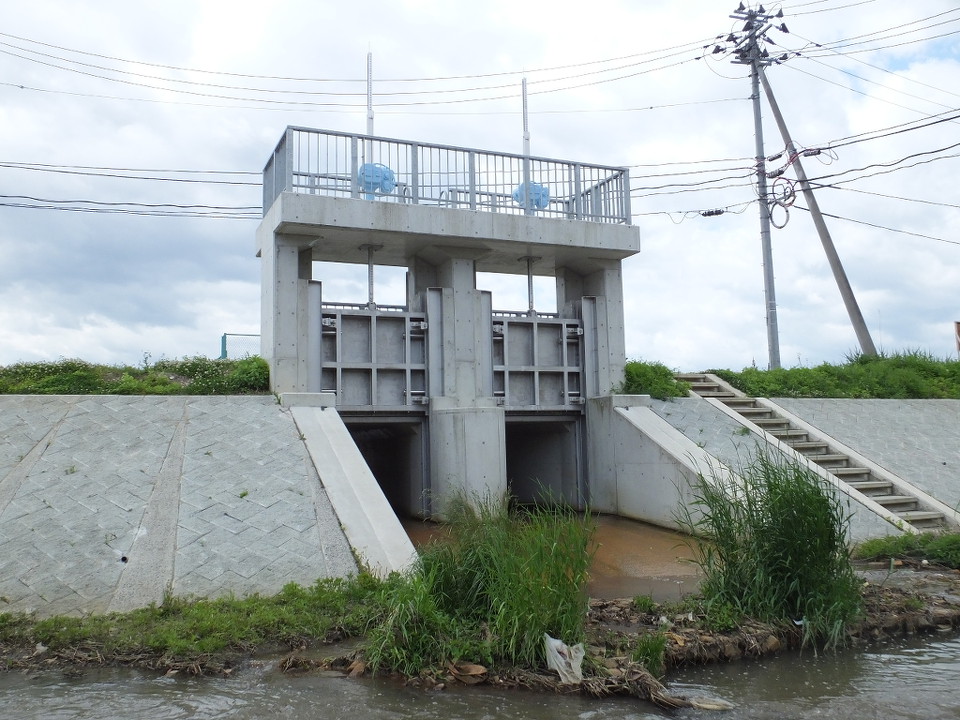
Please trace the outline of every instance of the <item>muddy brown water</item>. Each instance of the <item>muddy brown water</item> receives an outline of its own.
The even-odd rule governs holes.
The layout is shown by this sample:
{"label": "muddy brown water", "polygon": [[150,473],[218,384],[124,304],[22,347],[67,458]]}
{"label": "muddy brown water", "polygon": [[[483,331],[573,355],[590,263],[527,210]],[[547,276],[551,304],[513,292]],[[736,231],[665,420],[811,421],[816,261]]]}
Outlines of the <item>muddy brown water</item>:
{"label": "muddy brown water", "polygon": [[[697,566],[692,562],[693,554],[686,543],[688,536],[649,524],[614,516],[603,515],[597,517],[597,528],[594,538],[594,556],[590,571],[591,579],[587,590],[591,597],[607,599],[651,595],[655,601],[673,601],[697,590],[700,575]],[[403,525],[415,546],[420,546],[442,535],[442,528],[434,523],[406,519]]]}

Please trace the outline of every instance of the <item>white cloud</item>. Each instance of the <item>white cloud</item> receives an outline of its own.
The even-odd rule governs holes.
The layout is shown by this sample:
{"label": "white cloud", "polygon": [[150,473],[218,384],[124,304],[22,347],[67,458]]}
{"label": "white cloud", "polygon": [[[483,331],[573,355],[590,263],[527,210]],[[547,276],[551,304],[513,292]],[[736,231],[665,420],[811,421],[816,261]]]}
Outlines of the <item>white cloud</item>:
{"label": "white cloud", "polygon": [[[41,46],[0,35],[0,49],[35,60],[5,56],[0,88],[0,161],[129,168],[259,171],[287,124],[363,133],[366,53],[373,51],[377,135],[513,152],[521,150],[519,74],[529,74],[533,153],[594,163],[633,166],[634,206],[644,251],[625,263],[628,354],[682,369],[766,365],[767,351],[758,213],[749,176],[754,152],[750,86],[745,67],[712,58],[695,60],[703,46],[737,28],[726,7],[704,0],[679,5],[603,0],[592,3],[525,4],[502,1],[469,5],[431,0],[363,3],[129,2],[84,3],[37,0],[10,17],[2,31],[49,45]],[[131,363],[151,355],[217,354],[219,334],[257,329],[259,265],[252,252],[255,221],[98,214],[0,207],[0,362],[78,355],[90,360]],[[769,68],[768,74],[796,143],[810,147],[905,122],[958,105],[960,55],[955,37],[908,43],[952,29],[951,24],[912,34],[910,29],[955,18],[955,2],[937,0],[843,8],[849,2],[830,0],[814,9],[804,2],[783,2],[790,36],[771,31],[774,40],[795,50],[891,28],[888,50],[843,56],[826,53]],[[913,198],[955,205],[955,159],[946,159],[818,191],[824,212],[949,241],[941,242],[829,218],[827,222],[874,339],[888,351],[917,348],[952,357],[960,262],[957,208],[896,199]],[[842,361],[857,343],[808,214],[795,207],[785,228],[772,234],[783,364]],[[252,206],[261,202],[258,187],[92,177],[0,167],[3,194],[62,200]],[[838,148],[832,165],[803,160],[814,179],[956,143],[956,123],[942,125]],[[366,300],[366,277],[363,269],[319,275],[330,300]],[[526,282],[491,278],[495,307],[526,307]],[[360,103],[353,108],[312,105],[256,106],[251,98],[291,98],[255,88],[360,95],[298,95],[298,102]],[[639,188],[729,176],[732,187],[714,191],[659,193]],[[402,272],[378,270],[378,301],[394,302],[403,296]],[[649,165],[728,158],[698,167],[719,173],[680,177],[666,175],[692,166]],[[764,131],[769,154],[783,146],[765,106]],[[622,58],[618,72],[597,76],[595,60]],[[248,78],[244,74],[357,82],[305,82]],[[388,83],[402,77],[457,77],[429,83]],[[437,104],[457,98],[500,95],[506,100]],[[551,283],[538,278],[536,296],[550,305]],[[400,95],[386,93],[466,88],[473,92]],[[726,207],[732,212],[706,219],[697,211]],[[192,178],[258,182],[256,176]],[[47,53],[47,58],[11,48],[12,44]],[[213,76],[172,67],[235,73]],[[948,14],[917,26],[909,23],[939,13]],[[677,46],[674,57],[652,51]],[[559,85],[584,87],[542,94]]]}

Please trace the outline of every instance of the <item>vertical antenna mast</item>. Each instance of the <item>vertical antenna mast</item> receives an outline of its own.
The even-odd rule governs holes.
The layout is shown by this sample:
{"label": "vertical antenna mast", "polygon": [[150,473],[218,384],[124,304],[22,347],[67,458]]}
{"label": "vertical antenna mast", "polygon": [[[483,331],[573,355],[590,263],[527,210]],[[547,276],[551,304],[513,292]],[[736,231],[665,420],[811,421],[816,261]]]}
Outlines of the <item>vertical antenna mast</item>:
{"label": "vertical antenna mast", "polygon": [[522,80],[522,114],[523,136],[523,159],[522,161],[524,210],[527,215],[533,214],[532,203],[531,197],[532,193],[530,174],[530,136],[528,122],[527,91],[527,81],[525,76]]}

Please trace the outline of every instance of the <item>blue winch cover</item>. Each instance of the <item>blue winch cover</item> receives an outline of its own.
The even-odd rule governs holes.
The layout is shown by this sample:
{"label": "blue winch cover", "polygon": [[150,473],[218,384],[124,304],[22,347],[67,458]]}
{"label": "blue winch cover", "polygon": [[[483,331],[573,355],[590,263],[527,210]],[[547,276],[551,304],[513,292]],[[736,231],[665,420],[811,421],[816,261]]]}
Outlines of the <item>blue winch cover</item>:
{"label": "blue winch cover", "polygon": [[388,166],[378,163],[366,163],[361,166],[358,175],[358,181],[362,189],[367,193],[373,193],[378,191],[382,193],[390,193],[396,188],[396,181],[394,172]]}
{"label": "blue winch cover", "polygon": [[549,188],[545,185],[533,182],[528,183],[522,183],[512,192],[512,197],[515,202],[522,206],[526,207],[526,189],[529,185],[530,193],[530,207],[537,209],[543,209],[548,206],[550,198]]}

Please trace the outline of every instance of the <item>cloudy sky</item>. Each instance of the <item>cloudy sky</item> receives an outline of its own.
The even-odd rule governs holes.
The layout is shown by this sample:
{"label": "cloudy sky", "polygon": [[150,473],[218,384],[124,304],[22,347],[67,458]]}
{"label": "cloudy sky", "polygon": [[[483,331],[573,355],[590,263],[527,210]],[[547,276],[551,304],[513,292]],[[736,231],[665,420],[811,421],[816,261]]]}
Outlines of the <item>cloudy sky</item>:
{"label": "cloudy sky", "polygon": [[[507,152],[522,150],[521,77],[528,79],[532,153],[538,156],[631,167],[633,221],[641,231],[642,253],[624,262],[628,355],[680,369],[767,367],[768,351],[749,72],[713,47],[743,26],[730,18],[734,0],[552,2],[399,0],[365,2],[206,0],[35,0],[5,14],[0,44],[0,364],[65,357],[134,365],[148,358],[218,355],[221,333],[259,333],[259,266],[252,246],[260,212],[260,171],[286,125],[362,133],[366,130],[366,58],[372,52],[376,135]],[[817,186],[819,203],[874,342],[882,351],[923,350],[939,357],[957,357],[952,322],[960,319],[960,244],[957,181],[960,164],[960,7],[952,0],[785,0],[766,9],[782,9],[789,33],[770,29],[770,55],[790,57],[767,73],[796,145],[821,152],[802,161]],[[859,346],[805,203],[799,196],[788,213],[777,205],[771,235],[781,358],[785,367],[842,361]],[[318,269],[326,299],[365,301],[365,270]],[[484,278],[498,309],[526,308],[525,279]],[[403,302],[397,271],[377,270],[379,302]],[[764,99],[765,156],[780,154],[784,145]],[[550,284],[537,283],[537,309],[553,310]],[[768,172],[786,167],[783,157],[767,161]]]}

